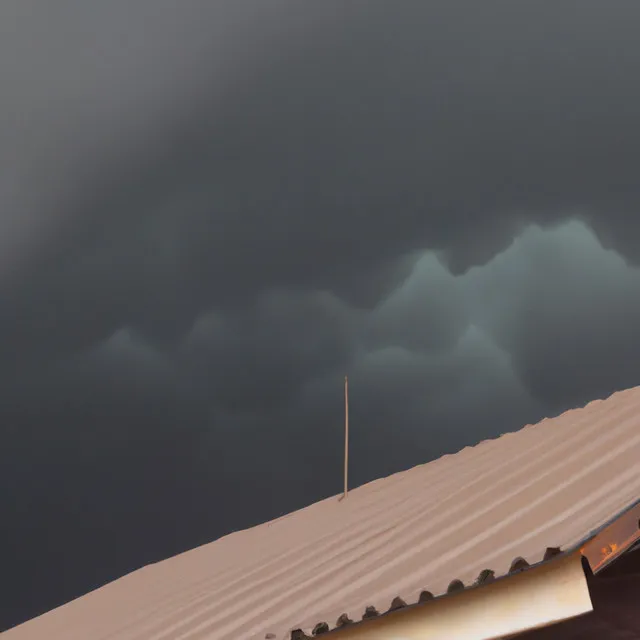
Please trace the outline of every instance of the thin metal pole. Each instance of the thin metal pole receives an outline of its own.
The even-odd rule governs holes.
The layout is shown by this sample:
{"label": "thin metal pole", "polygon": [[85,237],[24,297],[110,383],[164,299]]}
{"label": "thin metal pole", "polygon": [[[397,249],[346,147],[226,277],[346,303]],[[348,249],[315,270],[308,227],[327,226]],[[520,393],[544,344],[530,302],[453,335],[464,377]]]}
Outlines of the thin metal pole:
{"label": "thin metal pole", "polygon": [[345,395],[345,433],[344,456],[344,493],[343,497],[346,498],[348,493],[348,467],[349,445],[349,416],[348,393],[348,377],[345,375],[345,385],[344,389]]}

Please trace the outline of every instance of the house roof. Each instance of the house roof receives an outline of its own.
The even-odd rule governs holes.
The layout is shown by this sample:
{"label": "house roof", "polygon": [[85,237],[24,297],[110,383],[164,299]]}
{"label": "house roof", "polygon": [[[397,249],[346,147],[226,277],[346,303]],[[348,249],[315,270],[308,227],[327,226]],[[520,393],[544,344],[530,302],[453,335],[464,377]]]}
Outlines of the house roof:
{"label": "house roof", "polygon": [[332,630],[340,619],[360,620],[367,610],[384,612],[403,603],[415,603],[428,592],[436,596],[474,583],[479,577],[498,577],[527,564],[542,562],[547,548],[573,549],[640,497],[640,388],[634,388],[494,439],[352,490],[345,501],[334,496],[271,522],[233,534],[170,559],[143,568],[85,596],[5,633],[6,640],[110,640],[285,639],[296,628],[309,634],[320,621]]}

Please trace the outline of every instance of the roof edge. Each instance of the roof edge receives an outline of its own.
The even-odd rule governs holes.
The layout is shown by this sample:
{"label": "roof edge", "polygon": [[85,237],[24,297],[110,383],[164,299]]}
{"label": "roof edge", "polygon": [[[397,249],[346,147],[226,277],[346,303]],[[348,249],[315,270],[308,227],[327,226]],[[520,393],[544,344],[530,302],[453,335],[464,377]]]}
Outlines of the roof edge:
{"label": "roof edge", "polygon": [[[504,577],[477,588],[466,590],[413,607],[390,612],[386,615],[336,629],[325,636],[337,640],[387,640],[391,637],[400,637],[404,640],[420,640],[427,637],[433,640],[491,640],[551,625],[592,611],[592,605],[581,553],[577,551],[569,555],[563,555],[524,571]],[[292,637],[309,638],[299,631],[293,633]]]}

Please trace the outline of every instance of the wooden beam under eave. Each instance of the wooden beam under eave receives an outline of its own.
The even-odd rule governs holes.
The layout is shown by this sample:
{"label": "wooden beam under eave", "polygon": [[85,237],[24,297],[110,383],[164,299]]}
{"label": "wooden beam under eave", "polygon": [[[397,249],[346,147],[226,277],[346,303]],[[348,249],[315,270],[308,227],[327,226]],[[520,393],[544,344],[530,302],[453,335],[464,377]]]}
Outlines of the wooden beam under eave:
{"label": "wooden beam under eave", "polygon": [[423,605],[395,612],[333,632],[327,638],[338,640],[491,640],[508,637],[529,630],[543,627],[590,612],[593,608],[580,553],[576,552],[522,572],[495,581],[486,585],[434,600]]}

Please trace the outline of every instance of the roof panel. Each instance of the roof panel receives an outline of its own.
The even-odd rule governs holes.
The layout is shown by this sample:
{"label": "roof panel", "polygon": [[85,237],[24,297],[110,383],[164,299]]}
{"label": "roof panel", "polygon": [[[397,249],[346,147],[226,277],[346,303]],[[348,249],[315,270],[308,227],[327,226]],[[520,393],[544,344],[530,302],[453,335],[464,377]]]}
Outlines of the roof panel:
{"label": "roof panel", "polygon": [[342,614],[359,621],[369,606],[387,612],[395,598],[415,604],[426,589],[437,596],[446,593],[454,579],[471,586],[480,576],[507,574],[516,556],[532,564],[543,561],[546,547],[569,549],[640,497],[640,388],[635,388],[479,445],[354,489],[344,501],[333,497],[282,518],[227,537],[133,573],[67,605],[5,633],[6,639],[91,640],[264,639],[268,633],[283,639],[297,627],[310,634],[320,621],[333,628]]}

